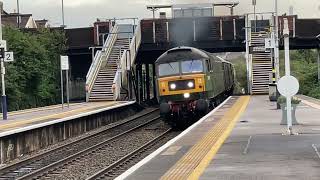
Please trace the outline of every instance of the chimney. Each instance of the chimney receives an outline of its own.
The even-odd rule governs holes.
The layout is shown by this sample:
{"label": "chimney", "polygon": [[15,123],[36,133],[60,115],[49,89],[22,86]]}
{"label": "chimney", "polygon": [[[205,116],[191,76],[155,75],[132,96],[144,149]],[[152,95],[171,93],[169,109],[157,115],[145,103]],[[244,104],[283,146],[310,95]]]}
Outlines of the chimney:
{"label": "chimney", "polygon": [[3,7],[3,3],[4,2],[0,1],[0,11],[2,16],[4,14]]}

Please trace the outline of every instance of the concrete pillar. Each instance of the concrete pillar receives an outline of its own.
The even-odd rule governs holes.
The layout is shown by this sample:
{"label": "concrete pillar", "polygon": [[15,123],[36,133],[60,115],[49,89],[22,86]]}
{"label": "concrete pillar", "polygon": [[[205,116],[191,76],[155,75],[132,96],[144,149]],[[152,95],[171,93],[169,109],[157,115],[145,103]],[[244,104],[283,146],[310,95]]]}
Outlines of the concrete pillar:
{"label": "concrete pillar", "polygon": [[150,71],[149,64],[146,64],[146,100],[150,100]]}

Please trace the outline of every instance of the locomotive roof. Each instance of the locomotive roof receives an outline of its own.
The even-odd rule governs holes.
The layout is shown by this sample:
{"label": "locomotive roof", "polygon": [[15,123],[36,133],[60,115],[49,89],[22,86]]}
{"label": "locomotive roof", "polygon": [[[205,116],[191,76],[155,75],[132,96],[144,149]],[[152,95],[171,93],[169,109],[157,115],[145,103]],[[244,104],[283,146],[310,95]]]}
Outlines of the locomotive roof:
{"label": "locomotive roof", "polygon": [[159,64],[171,62],[187,60],[207,59],[209,58],[209,54],[201,50],[192,47],[188,47],[182,46],[184,47],[177,47],[169,50],[163,54],[157,59],[156,63]]}

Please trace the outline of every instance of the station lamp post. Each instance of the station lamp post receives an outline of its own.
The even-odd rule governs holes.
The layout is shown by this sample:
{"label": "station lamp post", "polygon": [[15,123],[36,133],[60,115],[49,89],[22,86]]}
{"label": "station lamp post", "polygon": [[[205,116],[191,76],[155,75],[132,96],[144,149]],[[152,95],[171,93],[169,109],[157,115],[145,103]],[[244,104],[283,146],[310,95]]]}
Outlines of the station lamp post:
{"label": "station lamp post", "polygon": [[65,28],[65,18],[64,15],[65,17],[64,12],[64,0],[61,0],[61,5],[62,19],[62,27]]}
{"label": "station lamp post", "polygon": [[[3,120],[7,120],[7,100],[5,88],[5,77],[4,79],[5,74],[4,57],[5,49],[3,45],[1,45],[0,50],[1,71],[2,95],[2,101],[1,99],[2,108]],[[2,43],[2,12],[0,12],[0,40]],[[3,7],[3,3],[4,2],[0,1],[0,8],[2,11]]]}
{"label": "station lamp post", "polygon": [[280,78],[280,72],[279,63],[280,65],[279,60],[280,62],[279,57],[279,27],[278,10],[278,0],[275,0],[274,5],[275,3],[275,47],[274,51],[275,57],[275,63],[276,77],[276,81],[277,83]]}

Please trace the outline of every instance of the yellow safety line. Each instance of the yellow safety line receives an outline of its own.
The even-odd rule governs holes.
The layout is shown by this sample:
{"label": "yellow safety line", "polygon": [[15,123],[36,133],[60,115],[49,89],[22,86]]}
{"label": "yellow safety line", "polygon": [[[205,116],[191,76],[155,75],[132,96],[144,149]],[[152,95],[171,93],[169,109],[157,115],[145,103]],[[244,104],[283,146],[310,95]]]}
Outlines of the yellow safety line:
{"label": "yellow safety line", "polygon": [[[56,105],[54,105],[42,107],[29,109],[22,110],[9,112],[8,113],[9,116],[24,114],[32,112],[36,112],[41,111],[49,110],[61,108],[62,105],[60,104]],[[70,108],[72,106],[83,104],[84,103],[73,103],[75,104],[70,104]],[[0,114],[2,114],[1,112]]]}
{"label": "yellow safety line", "polygon": [[[18,126],[23,125],[30,123],[44,120],[52,118],[56,118],[56,119],[60,118],[64,118],[70,115],[70,116],[75,114],[79,112],[82,112],[87,110],[94,109],[100,107],[102,108],[106,106],[106,104],[102,105],[101,104],[99,105],[86,107],[69,111],[57,114],[54,114],[40,117],[26,120],[18,120],[15,122],[10,123],[8,124],[0,125],[0,129],[2,130],[4,129],[13,128]],[[107,104],[109,105],[113,105],[117,103],[112,103],[114,104]]]}
{"label": "yellow safety line", "polygon": [[300,98],[297,98],[301,100],[301,102],[307,105],[316,109],[320,109],[320,105],[314,103],[304,99]]}
{"label": "yellow safety line", "polygon": [[160,179],[166,180],[185,179],[198,179],[204,171],[211,161],[226,139],[228,137],[237,121],[245,110],[249,102],[250,98],[249,96],[244,96],[239,98],[236,102],[215,125],[208,133],[204,135],[200,141],[196,144]]}

